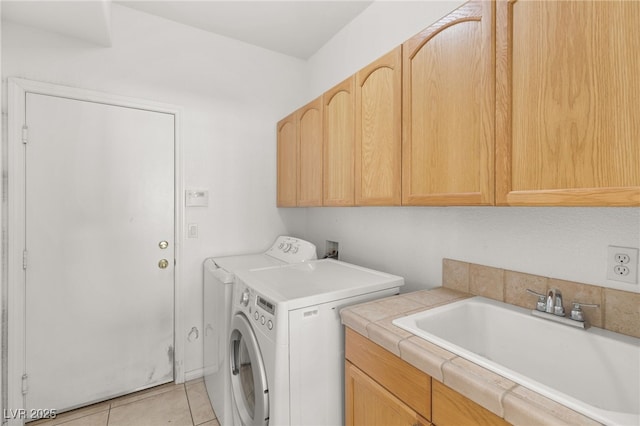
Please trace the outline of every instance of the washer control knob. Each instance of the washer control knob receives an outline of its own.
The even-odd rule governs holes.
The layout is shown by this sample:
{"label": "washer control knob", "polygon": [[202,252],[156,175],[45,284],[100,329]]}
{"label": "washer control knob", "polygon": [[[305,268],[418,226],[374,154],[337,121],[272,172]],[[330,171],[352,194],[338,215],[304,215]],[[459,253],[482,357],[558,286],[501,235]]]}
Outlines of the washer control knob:
{"label": "washer control knob", "polygon": [[240,304],[246,307],[246,305],[247,307],[249,302],[250,296],[249,290],[245,289],[241,295],[240,302]]}
{"label": "washer control knob", "polygon": [[257,320],[258,320],[259,316],[259,314],[256,310],[254,314],[254,319]]}
{"label": "washer control knob", "polygon": [[285,243],[285,244],[282,250],[286,253],[290,251],[288,250],[291,250],[292,245],[289,243]]}
{"label": "washer control knob", "polygon": [[273,328],[273,323],[270,319],[267,323],[267,328],[270,330],[274,329]]}
{"label": "washer control knob", "polygon": [[299,248],[298,246],[293,246],[291,249],[291,253],[295,254],[296,253],[298,252]]}
{"label": "washer control knob", "polygon": [[265,317],[263,316],[261,316],[260,321],[262,325],[264,325],[266,320],[265,321]]}

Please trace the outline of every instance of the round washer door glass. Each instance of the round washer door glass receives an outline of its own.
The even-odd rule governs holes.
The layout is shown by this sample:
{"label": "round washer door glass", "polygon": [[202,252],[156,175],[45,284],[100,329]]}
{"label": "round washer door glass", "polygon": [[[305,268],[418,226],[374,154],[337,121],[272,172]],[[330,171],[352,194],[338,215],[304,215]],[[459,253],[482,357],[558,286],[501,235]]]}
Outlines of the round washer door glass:
{"label": "round washer door glass", "polygon": [[268,390],[265,370],[257,340],[246,317],[242,314],[236,314],[232,322],[230,340],[230,353],[231,385],[236,408],[243,425],[247,426],[262,425],[267,425],[269,416],[268,407]]}

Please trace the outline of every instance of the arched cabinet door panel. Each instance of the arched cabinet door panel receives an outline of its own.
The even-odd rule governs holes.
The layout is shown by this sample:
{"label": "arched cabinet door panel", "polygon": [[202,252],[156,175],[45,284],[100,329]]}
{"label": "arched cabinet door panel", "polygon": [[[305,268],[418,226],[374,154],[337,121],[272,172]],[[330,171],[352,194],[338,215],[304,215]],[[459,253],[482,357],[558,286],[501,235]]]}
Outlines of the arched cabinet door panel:
{"label": "arched cabinet door panel", "polygon": [[576,1],[498,1],[497,6],[497,86],[496,129],[497,135],[496,202],[503,205],[640,206],[640,124],[638,117],[640,50],[640,2],[580,0]]}
{"label": "arched cabinet door panel", "polygon": [[278,122],[277,127],[277,207],[316,206],[322,205],[323,171],[322,103],[322,98],[317,98]]}
{"label": "arched cabinet door panel", "polygon": [[355,199],[357,205],[401,205],[401,199],[401,90],[402,84],[401,61],[401,45],[356,73],[356,133],[355,168]]}
{"label": "arched cabinet door panel", "polygon": [[323,135],[324,141],[323,206],[354,206],[354,162],[355,140],[355,100],[354,93],[355,77],[352,76],[323,94]]}
{"label": "arched cabinet door panel", "polygon": [[297,182],[298,152],[297,133],[296,114],[294,112],[277,123],[277,207],[293,207],[297,205]]}
{"label": "arched cabinet door panel", "polygon": [[495,105],[494,86],[495,79],[493,26],[494,2],[472,0],[404,43],[403,52],[403,205],[490,205],[494,203],[494,109]]}
{"label": "arched cabinet door panel", "polygon": [[323,169],[323,147],[322,124],[322,99],[318,98],[297,111],[299,147],[298,188],[298,206],[322,206],[323,179],[322,175]]}

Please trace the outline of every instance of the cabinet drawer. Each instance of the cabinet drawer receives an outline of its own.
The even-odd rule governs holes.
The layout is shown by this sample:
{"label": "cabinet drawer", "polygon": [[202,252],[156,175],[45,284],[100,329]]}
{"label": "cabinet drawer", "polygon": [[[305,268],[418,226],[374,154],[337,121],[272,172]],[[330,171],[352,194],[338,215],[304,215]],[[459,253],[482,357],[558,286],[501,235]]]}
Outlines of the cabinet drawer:
{"label": "cabinet drawer", "polygon": [[345,366],[345,403],[345,425],[350,426],[429,426],[431,423],[418,414],[386,389],[347,360]]}
{"label": "cabinet drawer", "polygon": [[345,334],[345,358],[393,394],[426,419],[431,419],[431,377],[370,340],[347,327]]}
{"label": "cabinet drawer", "polygon": [[493,413],[469,399],[439,382],[434,380],[433,385],[433,423],[439,426],[474,426],[478,425],[495,426],[506,426],[510,424]]}

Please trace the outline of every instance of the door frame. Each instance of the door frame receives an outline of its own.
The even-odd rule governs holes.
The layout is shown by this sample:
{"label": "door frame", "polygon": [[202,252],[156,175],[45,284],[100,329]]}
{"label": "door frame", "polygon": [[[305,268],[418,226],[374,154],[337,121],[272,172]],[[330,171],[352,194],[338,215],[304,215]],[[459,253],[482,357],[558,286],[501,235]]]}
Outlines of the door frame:
{"label": "door frame", "polygon": [[[25,271],[23,267],[23,252],[25,248],[26,215],[25,196],[25,152],[22,142],[26,111],[26,93],[32,93],[138,109],[174,115],[174,254],[175,258],[174,277],[174,382],[181,383],[185,380],[184,362],[185,340],[178,337],[183,329],[183,304],[184,300],[181,265],[182,255],[184,204],[183,200],[184,188],[181,139],[181,122],[182,108],[178,106],[106,93],[17,78],[8,78],[8,100],[7,175],[8,179],[7,192],[7,253],[8,279],[7,346],[6,350],[7,364],[7,409],[25,409],[25,399],[22,392],[22,378],[25,371]],[[24,424],[24,419],[11,419],[8,424]]]}

